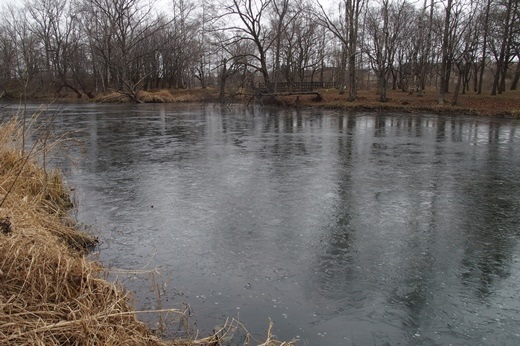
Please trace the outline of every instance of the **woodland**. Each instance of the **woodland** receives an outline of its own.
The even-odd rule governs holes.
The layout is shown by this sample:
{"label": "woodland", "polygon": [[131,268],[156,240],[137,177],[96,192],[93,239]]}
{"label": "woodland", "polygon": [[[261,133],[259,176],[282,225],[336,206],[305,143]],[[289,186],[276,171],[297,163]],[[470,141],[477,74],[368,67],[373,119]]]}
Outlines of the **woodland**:
{"label": "woodland", "polygon": [[28,0],[3,6],[0,17],[0,94],[3,98],[32,97],[43,94],[72,95],[80,99],[91,99],[101,94],[120,93],[137,102],[141,91],[215,88],[221,97],[263,87],[274,92],[281,83],[295,90],[303,83],[337,89],[351,101],[356,100],[360,90],[374,90],[380,102],[388,101],[388,91],[398,90],[421,97],[426,90],[434,91],[437,104],[457,104],[459,95],[467,93],[494,95],[517,89],[520,76],[520,11],[517,0],[251,0],[178,0],[159,2],[140,0]]}

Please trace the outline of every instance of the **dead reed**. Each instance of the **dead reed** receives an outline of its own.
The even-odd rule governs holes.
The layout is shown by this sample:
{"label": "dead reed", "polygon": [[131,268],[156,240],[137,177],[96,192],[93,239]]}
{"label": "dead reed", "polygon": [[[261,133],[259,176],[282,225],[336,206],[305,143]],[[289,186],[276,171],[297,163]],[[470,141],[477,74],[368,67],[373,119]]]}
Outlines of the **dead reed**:
{"label": "dead reed", "polygon": [[[188,93],[173,93],[167,90],[152,91],[154,92],[146,91],[139,91],[136,95],[137,100],[142,103],[171,103],[192,102],[199,101],[195,95]],[[116,92],[112,92],[97,97],[95,101],[102,103],[131,103],[136,101],[129,96],[123,93]]]}
{"label": "dead reed", "polygon": [[102,269],[97,263],[85,260],[84,254],[87,248],[95,244],[96,240],[93,236],[78,232],[74,227],[74,222],[66,212],[71,206],[69,195],[57,171],[48,172],[36,164],[37,155],[42,152],[36,147],[27,152],[20,147],[21,128],[18,121],[14,120],[0,125],[0,217],[9,217],[13,227],[7,232],[0,233],[0,345],[115,345],[119,344],[160,345],[164,343],[135,318],[128,297],[120,287],[101,279]]}

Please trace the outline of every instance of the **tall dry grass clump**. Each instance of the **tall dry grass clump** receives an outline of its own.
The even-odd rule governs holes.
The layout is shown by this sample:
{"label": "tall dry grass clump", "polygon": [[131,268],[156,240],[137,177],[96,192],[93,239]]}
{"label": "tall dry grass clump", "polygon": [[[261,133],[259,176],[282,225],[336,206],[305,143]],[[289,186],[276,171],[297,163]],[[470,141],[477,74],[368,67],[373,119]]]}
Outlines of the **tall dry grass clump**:
{"label": "tall dry grass clump", "polygon": [[86,260],[84,256],[86,249],[96,243],[95,237],[76,231],[73,220],[66,213],[71,206],[69,195],[57,171],[49,172],[36,165],[36,156],[46,149],[33,147],[29,152],[20,148],[20,138],[23,134],[19,122],[14,120],[0,125],[0,225],[4,225],[0,230],[0,345],[158,345],[165,344],[149,332],[144,325],[136,320],[127,296],[120,288],[102,279],[102,268],[96,263]]}

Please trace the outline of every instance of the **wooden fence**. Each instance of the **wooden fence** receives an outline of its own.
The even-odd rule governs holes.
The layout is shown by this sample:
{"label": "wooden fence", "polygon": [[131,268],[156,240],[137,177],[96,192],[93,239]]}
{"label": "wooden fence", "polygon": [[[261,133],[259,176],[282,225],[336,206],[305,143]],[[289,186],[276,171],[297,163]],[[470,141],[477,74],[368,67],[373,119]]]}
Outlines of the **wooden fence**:
{"label": "wooden fence", "polygon": [[273,82],[267,85],[265,84],[259,84],[258,91],[262,93],[268,93],[291,92],[310,92],[319,89],[326,89],[335,88],[335,82],[298,82],[294,83],[286,82]]}

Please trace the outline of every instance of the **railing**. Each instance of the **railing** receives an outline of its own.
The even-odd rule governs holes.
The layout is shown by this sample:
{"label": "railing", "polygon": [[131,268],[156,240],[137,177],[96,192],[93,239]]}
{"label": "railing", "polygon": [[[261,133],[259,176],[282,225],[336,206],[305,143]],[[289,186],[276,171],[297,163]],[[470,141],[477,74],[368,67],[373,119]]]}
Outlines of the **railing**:
{"label": "railing", "polygon": [[317,89],[324,89],[335,88],[335,82],[298,82],[294,83],[286,82],[272,82],[267,85],[265,84],[259,84],[258,90],[262,93],[285,92],[306,92],[313,91]]}

